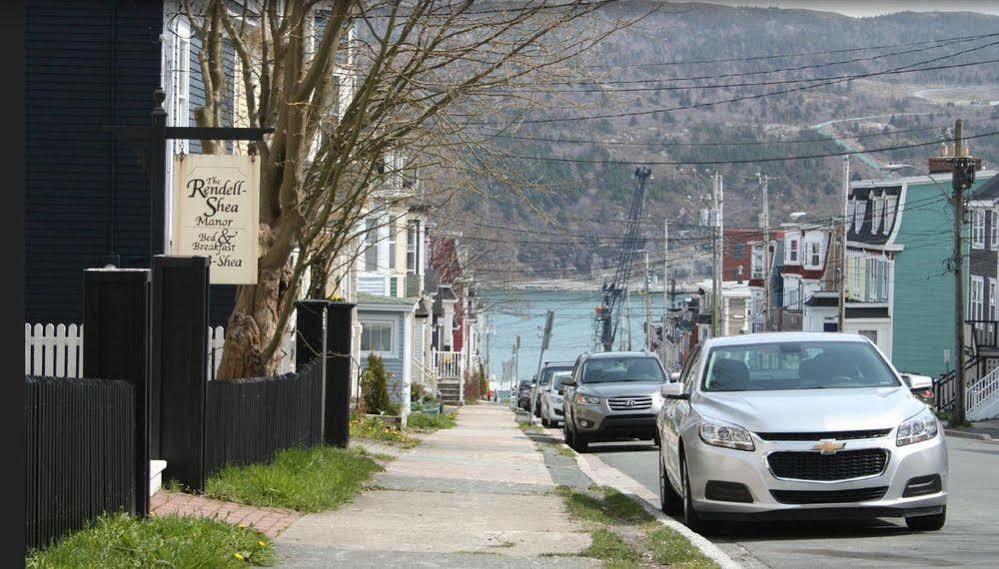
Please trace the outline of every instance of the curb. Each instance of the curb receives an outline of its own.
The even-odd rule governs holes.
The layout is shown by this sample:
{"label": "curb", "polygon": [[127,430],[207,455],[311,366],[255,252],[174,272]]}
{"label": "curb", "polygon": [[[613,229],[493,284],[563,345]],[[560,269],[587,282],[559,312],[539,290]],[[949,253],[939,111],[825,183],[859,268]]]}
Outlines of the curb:
{"label": "curb", "polygon": [[652,492],[630,477],[592,455],[582,455],[576,452],[576,461],[581,471],[597,485],[611,487],[628,496],[639,504],[662,524],[682,535],[722,569],[741,569],[740,565],[732,559],[716,545],[703,536],[691,530],[685,525],[664,514],[659,508],[658,497]]}
{"label": "curb", "polygon": [[970,432],[953,429],[945,429],[946,435],[950,437],[974,439],[979,440],[999,443],[999,441],[994,440],[992,436],[986,433],[980,433]]}

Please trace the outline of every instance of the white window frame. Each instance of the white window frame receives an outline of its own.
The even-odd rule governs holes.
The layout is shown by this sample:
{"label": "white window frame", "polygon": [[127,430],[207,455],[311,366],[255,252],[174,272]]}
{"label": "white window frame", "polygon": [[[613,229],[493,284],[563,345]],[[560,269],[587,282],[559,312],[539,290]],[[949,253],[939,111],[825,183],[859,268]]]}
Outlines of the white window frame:
{"label": "white window frame", "polygon": [[970,280],[971,284],[969,298],[969,315],[971,320],[982,320],[984,315],[984,300],[983,296],[984,292],[984,279],[980,276],[972,276]]}
{"label": "white window frame", "polygon": [[999,250],[999,209],[990,209],[991,219],[990,238],[989,246],[991,250]]}
{"label": "white window frame", "polygon": [[813,267],[820,267],[822,263],[822,259],[821,255],[822,249],[822,244],[818,241],[810,241],[808,244],[808,253],[807,251],[808,266]]}
{"label": "white window frame", "polygon": [[850,222],[852,224],[856,214],[857,204],[857,199],[850,199],[848,203],[848,207],[847,218]]}
{"label": "white window frame", "polygon": [[889,235],[892,229],[896,216],[896,208],[898,204],[898,197],[891,195],[886,197],[884,209],[884,220],[883,235]]}
{"label": "white window frame", "polygon": [[881,230],[883,213],[884,213],[884,197],[877,197],[872,200],[873,205],[872,216],[871,234],[874,235],[878,234]]}
{"label": "white window frame", "polygon": [[393,273],[397,267],[397,250],[398,246],[397,239],[398,234],[397,227],[397,219],[389,217],[388,225],[388,270]]}
{"label": "white window frame", "polygon": [[789,242],[788,253],[788,259],[789,263],[798,263],[798,255],[800,252],[800,239],[796,238],[791,238]]}
{"label": "white window frame", "polygon": [[[369,217],[363,220],[364,226],[363,242],[364,250],[362,257],[363,272],[377,272],[379,267],[378,225],[379,221],[377,217]],[[370,261],[373,261],[373,268]],[[368,256],[373,256],[373,259]]]}
{"label": "white window frame", "polygon": [[[388,317],[372,317],[367,316],[358,319],[362,329],[359,338],[359,344],[362,357],[372,353],[380,357],[397,359],[400,357],[398,353],[398,323],[397,319]],[[365,350],[363,346],[365,327],[369,327],[373,325],[380,326],[388,326],[390,330],[390,350]]]}
{"label": "white window frame", "polygon": [[[171,83],[171,91],[170,118],[173,126],[186,127],[190,125],[190,94],[191,72],[190,68],[191,50],[191,31],[190,24],[185,16],[179,15],[175,19],[173,29]],[[185,139],[174,139],[174,154],[188,154],[190,141]]]}
{"label": "white window frame", "polygon": [[416,275],[420,273],[418,265],[419,255],[420,228],[419,222],[414,220],[407,223],[406,234],[406,272],[410,275]]}
{"label": "white window frame", "polygon": [[867,207],[867,200],[858,200],[856,209],[853,221],[854,225],[854,232],[859,233],[862,227]]}
{"label": "white window frame", "polygon": [[972,247],[975,249],[984,249],[985,245],[985,209],[981,208],[976,208],[974,211],[972,227]]}
{"label": "white window frame", "polygon": [[997,279],[990,277],[988,279],[989,307],[988,320],[993,321],[999,320],[999,312],[997,312],[997,301],[996,297],[997,291]]}
{"label": "white window frame", "polygon": [[868,259],[868,286],[867,299],[877,299],[877,259]]}

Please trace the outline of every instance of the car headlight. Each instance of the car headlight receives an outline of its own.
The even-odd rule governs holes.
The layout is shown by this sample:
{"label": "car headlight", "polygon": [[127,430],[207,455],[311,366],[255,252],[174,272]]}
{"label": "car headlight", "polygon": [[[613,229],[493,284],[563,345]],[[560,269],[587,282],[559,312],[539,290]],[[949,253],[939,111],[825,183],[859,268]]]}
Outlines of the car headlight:
{"label": "car headlight", "polygon": [[600,403],[600,398],[596,396],[579,393],[577,393],[574,398],[574,402],[578,404],[589,405],[596,405]]}
{"label": "car headlight", "polygon": [[928,408],[903,422],[897,429],[897,437],[896,442],[899,447],[930,439],[936,436],[938,432],[938,423],[936,418]]}
{"label": "car headlight", "polygon": [[749,431],[740,426],[711,419],[701,418],[699,425],[699,434],[702,441],[710,445],[750,451],[756,450]]}

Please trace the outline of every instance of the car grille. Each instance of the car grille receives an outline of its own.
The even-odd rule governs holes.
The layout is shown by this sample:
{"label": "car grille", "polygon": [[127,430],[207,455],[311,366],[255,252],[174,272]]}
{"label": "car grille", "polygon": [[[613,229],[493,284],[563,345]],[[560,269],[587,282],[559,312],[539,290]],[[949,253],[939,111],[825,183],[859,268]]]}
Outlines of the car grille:
{"label": "car grille", "polygon": [[818,452],[801,452],[783,451],[771,453],[768,457],[769,467],[776,478],[822,481],[836,481],[877,475],[883,472],[888,462],[888,452],[884,449],[863,449],[857,450],[840,451],[834,454],[825,455]]}
{"label": "car grille", "polygon": [[882,498],[888,490],[887,486],[880,487],[844,490],[812,491],[771,490],[771,494],[779,502],[787,504],[814,504],[860,502],[878,500]]}
{"label": "car grille", "polygon": [[640,397],[623,397],[609,398],[608,403],[611,409],[618,411],[629,411],[646,410],[652,407],[652,400],[651,396],[642,396]]}
{"label": "car grille", "polygon": [[821,432],[770,432],[756,433],[761,439],[769,441],[817,441],[825,439],[842,440],[851,440],[877,438],[886,436],[892,429],[888,429],[845,431]]}

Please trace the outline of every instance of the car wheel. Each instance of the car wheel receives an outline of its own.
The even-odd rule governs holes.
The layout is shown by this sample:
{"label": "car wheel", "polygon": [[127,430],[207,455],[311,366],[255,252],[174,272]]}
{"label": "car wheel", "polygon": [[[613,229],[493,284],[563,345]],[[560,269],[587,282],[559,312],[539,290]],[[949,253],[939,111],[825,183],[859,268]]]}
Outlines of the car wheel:
{"label": "car wheel", "polygon": [[661,443],[661,439],[659,434],[658,429],[657,430],[654,434],[653,439],[653,441],[656,447],[660,448],[662,447]]}
{"label": "car wheel", "polygon": [[573,445],[572,440],[572,433],[569,427],[569,422],[567,419],[563,424],[563,431],[564,441],[571,449]]}
{"label": "car wheel", "polygon": [[674,491],[668,479],[664,465],[662,453],[659,453],[659,490],[661,505],[661,510],[668,515],[678,514],[682,507],[681,497]]}
{"label": "car wheel", "polygon": [[681,472],[683,495],[682,506],[682,515],[684,524],[689,528],[695,532],[704,533],[706,529],[704,523],[698,515],[693,505],[689,476],[685,457],[681,457]]}
{"label": "car wheel", "polygon": [[542,426],[546,427],[550,427],[550,423],[547,418],[543,415],[542,414],[541,422]]}
{"label": "car wheel", "polygon": [[935,531],[939,530],[945,525],[946,519],[946,505],[939,514],[920,516],[913,516],[904,518],[909,529],[916,531]]}

